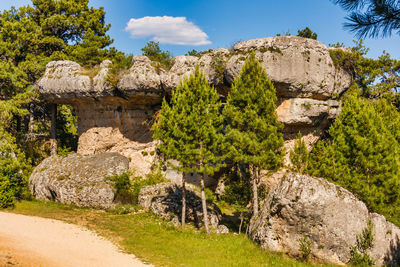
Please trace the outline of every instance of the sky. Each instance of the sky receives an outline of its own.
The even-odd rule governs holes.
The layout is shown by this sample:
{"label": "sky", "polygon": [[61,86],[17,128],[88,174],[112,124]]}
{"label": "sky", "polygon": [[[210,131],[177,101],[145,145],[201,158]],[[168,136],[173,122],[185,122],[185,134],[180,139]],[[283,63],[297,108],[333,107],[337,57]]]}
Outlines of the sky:
{"label": "sky", "polygon": [[[159,0],[90,0],[90,5],[97,7],[104,6],[106,13],[106,22],[112,25],[109,34],[114,40],[113,46],[127,53],[136,55],[141,54],[141,49],[150,40],[159,41],[162,49],[168,50],[175,56],[182,55],[193,48],[199,51],[214,48],[228,48],[238,41],[274,36],[278,33],[283,34],[289,32],[293,35],[297,35],[297,30],[308,27],[318,34],[318,39],[327,45],[333,43],[343,43],[347,46],[352,46],[355,35],[342,28],[347,13],[328,0],[255,0],[251,1],[225,0],[179,0],[175,1]],[[385,50],[391,54],[393,58],[400,59],[400,36],[394,34],[391,38],[365,39],[365,45],[370,48],[369,57],[376,58]],[[30,4],[32,0],[0,0],[0,10],[9,9],[12,5],[19,6]]]}

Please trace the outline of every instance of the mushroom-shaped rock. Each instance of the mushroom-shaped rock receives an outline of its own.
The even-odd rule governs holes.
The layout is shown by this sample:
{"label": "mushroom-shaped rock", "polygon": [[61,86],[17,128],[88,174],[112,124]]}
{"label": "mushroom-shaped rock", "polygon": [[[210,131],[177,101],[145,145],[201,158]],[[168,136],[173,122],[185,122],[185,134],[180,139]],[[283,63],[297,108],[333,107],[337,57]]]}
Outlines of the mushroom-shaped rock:
{"label": "mushroom-shaped rock", "polygon": [[78,63],[71,61],[52,61],[47,64],[45,73],[38,83],[39,93],[47,99],[56,101],[60,99],[67,99],[85,97],[90,96],[92,92],[92,84],[89,76],[83,75],[83,70]]}
{"label": "mushroom-shaped rock", "polygon": [[120,76],[118,84],[118,89],[125,94],[129,98],[136,98],[140,103],[140,99],[153,99],[151,102],[160,103],[162,99],[163,93],[161,82],[161,78],[158,70],[152,65],[152,61],[146,56],[135,56],[133,59],[133,64],[129,70],[125,73]]}
{"label": "mushroom-shaped rock", "polygon": [[232,83],[236,75],[239,74],[244,63],[245,59],[250,51],[254,51],[256,56],[261,62],[269,77],[275,85],[279,96],[287,98],[299,97],[303,98],[324,99],[336,98],[351,85],[351,75],[343,70],[336,68],[330,56],[329,49],[322,43],[313,39],[291,36],[282,36],[280,37],[272,37],[241,42],[235,45],[233,55],[228,62],[225,71],[225,77],[228,82]]}

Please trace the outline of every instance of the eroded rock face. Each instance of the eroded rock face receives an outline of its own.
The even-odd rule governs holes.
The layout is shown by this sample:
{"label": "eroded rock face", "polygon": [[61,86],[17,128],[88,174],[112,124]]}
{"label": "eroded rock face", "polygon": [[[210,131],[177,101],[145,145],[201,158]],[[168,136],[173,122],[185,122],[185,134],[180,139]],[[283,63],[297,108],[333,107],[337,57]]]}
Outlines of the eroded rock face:
{"label": "eroded rock face", "polygon": [[293,36],[276,37],[264,38],[241,42],[233,46],[234,54],[228,61],[225,72],[227,82],[232,83],[236,75],[239,74],[243,65],[247,54],[251,51],[255,51],[255,55],[261,62],[269,77],[276,87],[279,96],[287,98],[310,98],[322,100],[336,98],[351,85],[351,76],[342,70],[335,67],[329,53],[329,49],[321,42],[311,39]]}
{"label": "eroded rock face", "polygon": [[301,254],[299,248],[301,239],[305,237],[311,241],[311,255],[322,261],[340,264],[347,264],[350,258],[350,247],[355,245],[357,236],[367,227],[367,223],[370,219],[375,226],[373,232],[375,240],[373,249],[368,253],[376,260],[377,264],[390,263],[399,259],[400,251],[399,241],[400,235],[400,229],[391,223],[386,221],[383,216],[373,213],[369,213],[365,204],[357,199],[352,193],[321,178],[314,178],[303,175],[288,173],[284,179],[270,192],[264,204],[258,217],[252,220],[250,226],[250,237],[264,248],[275,251],[284,252],[296,256]]}
{"label": "eroded rock face", "polygon": [[29,180],[29,187],[32,194],[36,199],[43,200],[49,200],[67,204],[73,204],[83,207],[112,208],[114,199],[114,189],[110,182],[106,179],[112,176],[121,174],[129,169],[129,160],[125,157],[116,153],[104,153],[86,156],[73,153],[65,157],[53,156],[46,159],[35,168]]}
{"label": "eroded rock face", "polygon": [[[171,69],[164,69],[156,62],[152,62],[147,56],[134,56],[131,68],[119,74],[117,84],[110,85],[108,74],[112,63],[106,60],[91,72],[83,69],[77,63],[69,61],[50,62],[43,77],[38,83],[39,92],[50,102],[72,104],[77,111],[79,135],[79,153],[92,154],[107,152],[118,152],[131,159],[131,168],[137,169],[138,174],[144,176],[150,169],[152,157],[147,156],[155,150],[150,127],[161,107],[161,102],[164,96],[169,94],[185,77],[189,77],[197,65],[202,69],[210,84],[216,87],[221,95],[227,95],[235,77],[240,71],[247,56],[253,51],[277,89],[278,98],[277,109],[278,118],[284,125],[284,134],[287,164],[290,150],[293,146],[296,135],[300,130],[309,149],[317,142],[330,122],[340,112],[338,98],[350,85],[352,76],[339,68],[335,68],[328,49],[324,44],[315,40],[291,36],[276,37],[252,40],[238,43],[231,49],[220,49],[203,51],[200,56],[180,56],[173,58]],[[169,176],[177,182],[180,178],[172,171]]]}
{"label": "eroded rock face", "polygon": [[[154,186],[148,186],[141,189],[139,196],[139,203],[145,210],[150,210],[160,217],[166,220],[172,221],[178,224],[181,218],[182,201],[182,191],[175,183],[162,183]],[[201,199],[196,193],[190,190],[186,190],[186,222],[193,222],[197,227],[201,227],[203,224],[203,217]],[[221,212],[215,204],[207,203],[207,209],[210,226],[217,232],[226,233],[226,228],[222,227],[218,227],[220,221],[222,217]]]}

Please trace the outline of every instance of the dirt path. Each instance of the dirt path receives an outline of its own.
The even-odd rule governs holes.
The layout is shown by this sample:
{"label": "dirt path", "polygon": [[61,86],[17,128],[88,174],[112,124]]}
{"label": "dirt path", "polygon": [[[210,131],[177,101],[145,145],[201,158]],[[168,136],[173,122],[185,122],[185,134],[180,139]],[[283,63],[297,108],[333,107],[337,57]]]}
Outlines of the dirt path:
{"label": "dirt path", "polygon": [[81,227],[54,220],[0,212],[0,266],[58,266],[56,267],[79,266],[149,266],[142,263],[132,255],[119,252],[117,247],[110,242],[98,236],[94,233]]}

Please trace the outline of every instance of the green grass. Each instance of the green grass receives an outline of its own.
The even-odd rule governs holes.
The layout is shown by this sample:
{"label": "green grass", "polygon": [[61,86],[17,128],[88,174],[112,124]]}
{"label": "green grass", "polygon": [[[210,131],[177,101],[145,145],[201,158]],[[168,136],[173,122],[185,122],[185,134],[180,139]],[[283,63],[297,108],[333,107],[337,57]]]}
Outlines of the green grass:
{"label": "green grass", "polygon": [[133,253],[143,261],[159,266],[319,266],[316,264],[300,262],[281,254],[275,253],[264,250],[252,242],[244,235],[229,234],[225,235],[213,235],[208,236],[203,232],[191,227],[183,231],[160,219],[149,213],[143,213],[119,215],[99,210],[85,209],[72,206],[47,202],[31,201],[24,201],[17,204],[15,208],[8,212],[56,219],[84,226],[94,231],[117,244],[126,252]]}

